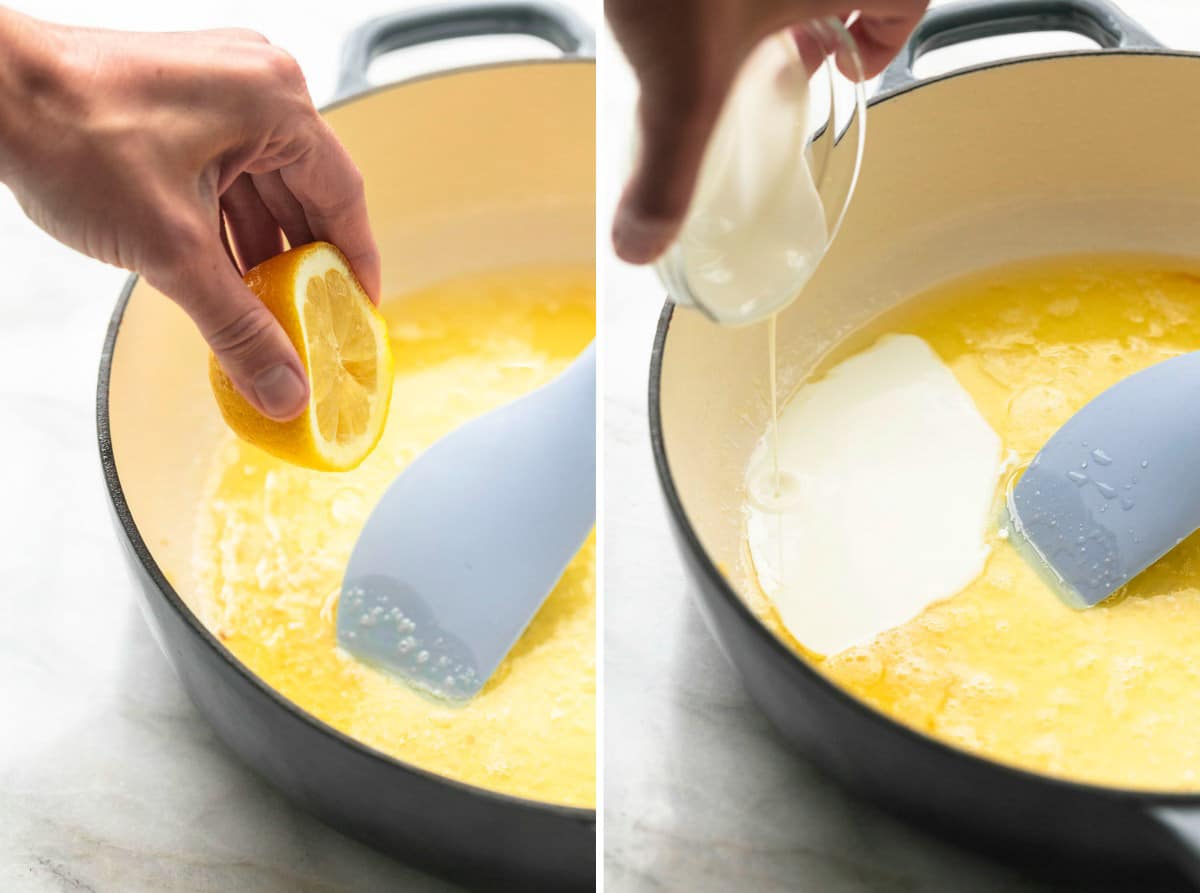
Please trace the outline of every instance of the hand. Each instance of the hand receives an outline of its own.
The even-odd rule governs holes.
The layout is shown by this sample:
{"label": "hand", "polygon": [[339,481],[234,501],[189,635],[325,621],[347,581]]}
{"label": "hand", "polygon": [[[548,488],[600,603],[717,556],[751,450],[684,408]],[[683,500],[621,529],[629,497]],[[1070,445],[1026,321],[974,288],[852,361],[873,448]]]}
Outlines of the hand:
{"label": "hand", "polygon": [[361,176],[334,134],[316,112],[296,61],[255,33],[231,30],[167,34],[141,34],[56,27],[2,12],[0,47],[20,46],[19,59],[0,81],[1,178],[12,188],[29,218],[57,239],[100,260],[138,272],[187,311],[240,392],[264,414],[282,421],[297,416],[307,404],[309,388],[301,361],[280,325],[241,281],[242,272],[283,250],[281,234],[294,246],[320,239],[335,243],[344,252],[369,295],[378,302],[381,264],[369,225]]}
{"label": "hand", "polygon": [[856,9],[862,12],[849,29],[858,45],[867,78],[878,74],[896,54],[924,12],[929,0],[652,0],[607,0],[605,7],[610,23],[638,78],[641,90],[638,114],[642,138],[640,156],[617,210],[612,237],[617,254],[630,263],[649,263],[673,242],[688,208],[706,146],[734,77],[750,51],[769,34],[814,18],[847,14]]}

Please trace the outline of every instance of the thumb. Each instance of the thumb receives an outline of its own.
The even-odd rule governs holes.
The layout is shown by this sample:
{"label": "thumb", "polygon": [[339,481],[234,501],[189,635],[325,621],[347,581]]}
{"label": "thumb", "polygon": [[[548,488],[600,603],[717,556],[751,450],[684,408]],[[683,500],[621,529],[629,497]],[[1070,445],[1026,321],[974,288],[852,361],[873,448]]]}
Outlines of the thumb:
{"label": "thumb", "polygon": [[207,261],[200,266],[202,273],[187,276],[185,284],[169,292],[190,316],[211,348],[220,365],[240,393],[263,414],[278,421],[287,421],[299,415],[307,405],[309,389],[302,363],[288,336],[269,310],[245,284],[232,266],[226,253],[218,243],[215,249],[206,252]]}
{"label": "thumb", "polygon": [[635,169],[618,206],[613,227],[613,242],[617,255],[629,263],[642,264],[651,262],[663,253],[677,235],[689,205],[709,137],[714,128],[732,80],[732,72],[701,78],[684,66],[669,66],[658,69],[653,80],[643,79],[639,113],[641,144]]}

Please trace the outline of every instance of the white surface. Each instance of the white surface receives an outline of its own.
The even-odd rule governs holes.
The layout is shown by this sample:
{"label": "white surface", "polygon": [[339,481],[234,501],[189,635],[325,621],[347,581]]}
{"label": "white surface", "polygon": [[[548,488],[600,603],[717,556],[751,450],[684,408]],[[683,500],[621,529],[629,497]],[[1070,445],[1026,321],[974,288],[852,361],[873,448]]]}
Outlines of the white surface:
{"label": "white surface", "polygon": [[[93,395],[103,334],[125,274],[65,250],[26,221],[9,194],[0,190],[0,252],[7,270],[0,294],[0,487],[7,509],[0,514],[0,773],[0,889],[6,893],[92,892],[97,893],[320,893],[449,890],[453,887],[414,872],[346,838],[296,810],[234,760],[194,711],[140,618],[108,512],[96,448]],[[62,22],[144,30],[174,30],[235,25],[259,30],[299,58],[318,103],[331,99],[340,39],[350,28],[370,16],[403,6],[403,0],[342,0],[329,4],[211,0],[202,4],[18,0],[16,8]],[[466,62],[481,52],[504,54],[515,44],[418,50],[377,67],[393,76]],[[577,0],[571,4],[587,13],[594,4]]]}
{"label": "white surface", "polygon": [[[649,449],[646,407],[647,367],[663,293],[652,273],[611,262],[606,268],[602,322],[605,333],[605,531],[605,878],[608,891],[666,890],[831,893],[1030,893],[1055,889],[1024,880],[1016,872],[949,846],[846,795],[785,745],[750,701],[701,621],[669,529]],[[630,75],[616,64],[611,38],[601,40],[603,77],[600,185],[601,214],[615,206],[630,138],[628,130],[635,94]],[[1200,50],[1200,15],[1193,0],[1126,0],[1122,5],[1163,41],[1180,49]],[[942,50],[917,67],[926,75],[978,59],[985,50],[997,56],[1089,45],[1081,39],[1037,36]]]}
{"label": "white surface", "polygon": [[920,337],[891,334],[832,368],[821,380],[802,387],[779,413],[777,442],[779,494],[776,498],[775,436],[766,431],[753,454],[747,472],[747,539],[760,584],[797,640],[817,654],[830,655],[869,642],[883,632],[912,620],[931,604],[957,594],[979,574],[989,551],[985,539],[1002,462],[1001,441],[952,372]]}

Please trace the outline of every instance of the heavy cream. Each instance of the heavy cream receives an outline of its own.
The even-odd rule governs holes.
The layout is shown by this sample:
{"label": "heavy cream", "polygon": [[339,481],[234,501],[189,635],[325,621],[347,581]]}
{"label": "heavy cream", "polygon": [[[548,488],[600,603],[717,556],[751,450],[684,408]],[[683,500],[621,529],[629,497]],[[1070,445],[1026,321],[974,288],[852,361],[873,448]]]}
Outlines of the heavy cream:
{"label": "heavy cream", "polygon": [[947,366],[921,338],[890,334],[798,391],[778,415],[776,437],[769,430],[753,454],[747,473],[747,539],[760,586],[776,607],[784,625],[805,647],[827,656],[868,641],[880,633],[911,620],[932,603],[958,593],[980,573],[988,553],[985,536],[1003,463],[1001,441]]}
{"label": "heavy cream", "polygon": [[705,154],[691,208],[670,262],[678,266],[692,298],[719,322],[735,324],[764,319],[794,299],[823,256],[829,240],[825,214],[806,159],[808,104],[808,75],[791,36],[782,33],[763,41],[744,64],[723,109]]}

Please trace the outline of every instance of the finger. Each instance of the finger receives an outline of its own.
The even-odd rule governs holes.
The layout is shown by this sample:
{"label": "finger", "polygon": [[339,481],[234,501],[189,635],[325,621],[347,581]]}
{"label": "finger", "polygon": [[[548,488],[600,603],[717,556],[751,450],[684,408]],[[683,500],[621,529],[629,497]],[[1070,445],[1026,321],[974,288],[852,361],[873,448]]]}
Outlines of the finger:
{"label": "finger", "polygon": [[193,32],[189,34],[199,39],[207,39],[222,44],[227,44],[232,41],[240,41],[257,44],[266,44],[270,42],[264,35],[251,29],[234,27],[224,27]]}
{"label": "finger", "polygon": [[309,151],[303,153],[297,161],[284,167],[280,172],[282,180],[302,207],[310,229],[315,238],[333,243],[343,252],[363,287],[374,303],[379,304],[381,285],[381,261],[369,220],[362,176],[346,151],[327,124],[319,118],[313,118]]}
{"label": "finger", "polygon": [[[925,6],[923,2],[914,5],[911,11],[899,14],[876,14],[864,13],[850,26],[849,31],[856,42],[863,66],[863,73],[866,78],[871,78],[882,72],[902,48],[923,14]],[[846,64],[839,54],[838,65],[848,77],[854,77],[855,73],[846,70]]]}
{"label": "finger", "polygon": [[[819,69],[826,59],[826,48],[830,42],[823,31],[818,31],[806,24],[793,28],[792,35],[803,66],[810,77]],[[843,13],[837,16],[844,26],[849,17],[850,13]]]}
{"label": "finger", "polygon": [[732,72],[713,73],[707,86],[692,73],[673,68],[661,70],[659,79],[644,84],[639,109],[641,143],[638,161],[617,209],[612,236],[616,254],[627,262],[641,264],[652,262],[667,248],[678,232],[689,204],[709,136],[714,128],[732,79]]}
{"label": "finger", "polygon": [[282,239],[279,225],[259,194],[250,175],[243,172],[221,197],[220,204],[226,220],[234,250],[243,273],[262,262],[282,252]]}
{"label": "finger", "polygon": [[239,392],[264,415],[281,422],[298,416],[308,404],[309,388],[301,361],[289,338],[269,310],[246,286],[227,258],[219,240],[214,235],[211,246],[200,252],[164,289],[190,316],[213,351],[222,369]]}
{"label": "finger", "polygon": [[297,247],[314,241],[314,236],[310,227],[302,206],[283,181],[279,171],[270,172],[252,175],[252,182],[264,204],[285,235],[290,247]]}

